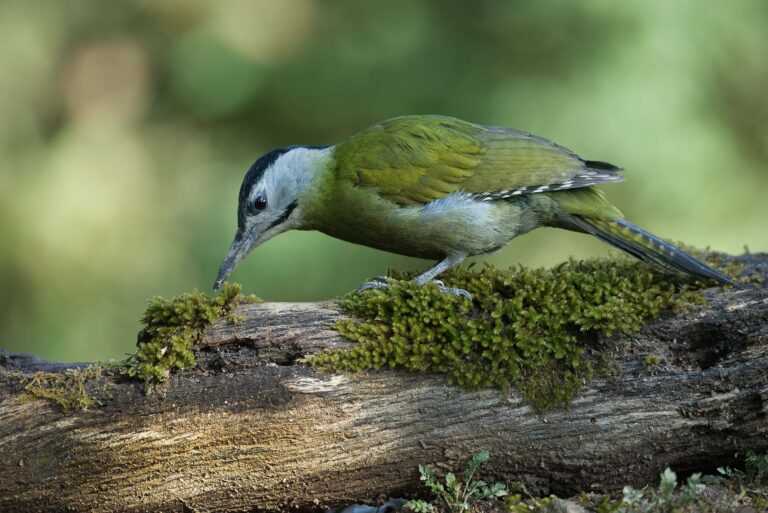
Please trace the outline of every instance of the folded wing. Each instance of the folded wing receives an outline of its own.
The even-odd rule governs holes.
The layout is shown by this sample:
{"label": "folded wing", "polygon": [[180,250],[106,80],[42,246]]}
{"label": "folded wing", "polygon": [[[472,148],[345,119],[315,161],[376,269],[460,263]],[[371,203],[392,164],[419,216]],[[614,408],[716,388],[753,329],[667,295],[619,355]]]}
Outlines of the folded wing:
{"label": "folded wing", "polygon": [[403,205],[424,204],[459,191],[469,192],[486,201],[505,199],[520,195],[585,187],[600,183],[621,181],[618,168],[607,163],[583,160],[576,154],[547,140],[521,131],[500,127],[486,127],[443,116],[406,116],[382,122],[359,133],[337,146],[336,155],[339,177],[351,181],[357,186],[374,188],[382,198]]}

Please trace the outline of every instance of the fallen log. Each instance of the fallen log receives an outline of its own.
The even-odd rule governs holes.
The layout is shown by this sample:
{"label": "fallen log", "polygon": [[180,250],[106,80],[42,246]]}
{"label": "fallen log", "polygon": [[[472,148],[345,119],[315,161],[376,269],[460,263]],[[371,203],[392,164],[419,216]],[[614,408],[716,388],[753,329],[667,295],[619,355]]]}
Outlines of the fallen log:
{"label": "fallen log", "polygon": [[[768,288],[737,289],[707,289],[707,303],[648,324],[638,332],[600,341],[615,349],[615,370],[609,378],[589,381],[569,406],[543,414],[530,409],[514,392],[491,389],[467,391],[449,384],[443,376],[386,371],[334,375],[299,364],[299,358],[329,348],[352,347],[330,325],[344,316],[333,302],[241,304],[236,313],[243,318],[237,324],[223,318],[207,329],[196,352],[197,366],[171,376],[167,384],[154,394],[144,395],[141,385],[107,369],[80,384],[99,401],[83,411],[66,411],[52,402],[32,399],[24,390],[38,371],[63,373],[67,367],[83,369],[85,364],[54,364],[26,355],[0,352],[0,511],[210,511],[215,512],[308,510],[352,503],[370,503],[392,496],[410,497],[419,492],[418,462],[455,470],[480,449],[489,449],[492,457],[483,470],[489,479],[524,482],[528,490],[566,494],[584,490],[607,490],[650,482],[667,466],[681,473],[737,463],[747,450],[768,451]],[[752,274],[768,275],[768,255],[739,257]]]}

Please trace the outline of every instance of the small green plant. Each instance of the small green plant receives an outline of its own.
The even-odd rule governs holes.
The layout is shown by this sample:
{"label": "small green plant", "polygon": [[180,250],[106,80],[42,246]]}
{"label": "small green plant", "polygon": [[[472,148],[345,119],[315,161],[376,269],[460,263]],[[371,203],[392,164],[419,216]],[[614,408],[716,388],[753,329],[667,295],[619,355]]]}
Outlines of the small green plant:
{"label": "small green plant", "polygon": [[747,452],[745,463],[745,469],[748,479],[755,484],[761,484],[765,483],[768,476],[768,453],[759,454],[751,450]]}
{"label": "small green plant", "polygon": [[734,469],[730,467],[718,467],[719,474],[721,474],[720,481],[727,479],[736,483],[742,487],[762,485],[768,477],[768,453],[760,454],[750,450],[747,453],[745,460],[744,470]]}
{"label": "small green plant", "polygon": [[734,469],[730,467],[720,467],[717,469],[720,476],[709,476],[709,481],[719,484],[728,484],[737,488],[741,494],[750,498],[755,506],[759,508],[768,509],[768,490],[765,485],[768,485],[768,453],[757,453],[751,450],[746,453],[744,470]]}
{"label": "small green plant", "polygon": [[584,492],[581,493],[580,500],[582,507],[595,511],[595,513],[615,513],[618,509],[622,507],[622,500],[613,500],[612,494],[606,493],[598,496],[592,499]]}
{"label": "small green plant", "polygon": [[[714,498],[705,496],[706,485],[702,483],[702,477],[700,473],[695,473],[688,478],[685,485],[678,488],[677,474],[668,468],[660,475],[660,482],[657,490],[646,493],[628,486],[624,487],[622,501],[614,505],[616,513],[672,513],[693,511],[706,512],[733,511],[737,504],[737,499],[726,494]],[[602,510],[606,513],[611,511],[610,506],[606,504]]]}
{"label": "small green plant", "polygon": [[521,482],[515,482],[509,488],[509,492],[505,501],[505,510],[511,513],[526,513],[543,511],[547,511],[558,498],[557,496],[553,495],[542,497],[533,497],[527,494],[523,495],[525,490]]}
{"label": "small green plant", "polygon": [[[691,475],[683,486],[678,486],[677,475],[668,468],[661,474],[659,485],[655,490],[651,489],[638,490],[630,486],[623,487],[623,497],[615,499],[609,494],[595,496],[582,493],[580,501],[583,507],[597,513],[732,513],[740,510],[740,501],[744,500],[746,493],[736,491],[730,486],[734,483],[724,477],[702,476],[698,473]],[[761,511],[763,506],[759,497],[750,496],[748,500]],[[709,491],[704,483],[717,484],[720,488]],[[734,475],[732,471],[723,469],[722,474]]]}
{"label": "small green plant", "polygon": [[[482,451],[469,459],[462,481],[452,472],[445,474],[444,483],[440,482],[430,467],[426,465],[419,465],[419,471],[421,475],[421,479],[440,502],[452,513],[464,513],[470,511],[471,505],[480,500],[503,497],[508,494],[507,487],[503,483],[497,482],[491,485],[482,480],[472,480],[479,465],[488,460],[490,456],[489,451]],[[421,499],[408,502],[407,507],[418,513],[427,513],[437,511],[434,505]]]}
{"label": "small green plant", "polygon": [[754,507],[762,511],[768,511],[768,479],[768,453],[759,454],[753,451],[748,451],[746,456],[745,465],[745,469],[748,485],[747,489],[742,489],[742,493],[749,497],[752,502]]}
{"label": "small green plant", "polygon": [[701,484],[701,474],[697,473],[689,477],[686,486],[676,494],[678,484],[676,473],[667,467],[660,477],[660,481],[657,491],[650,494],[650,497],[645,497],[644,493],[629,486],[624,487],[622,504],[631,510],[642,512],[671,512],[695,503],[705,489],[705,485]]}

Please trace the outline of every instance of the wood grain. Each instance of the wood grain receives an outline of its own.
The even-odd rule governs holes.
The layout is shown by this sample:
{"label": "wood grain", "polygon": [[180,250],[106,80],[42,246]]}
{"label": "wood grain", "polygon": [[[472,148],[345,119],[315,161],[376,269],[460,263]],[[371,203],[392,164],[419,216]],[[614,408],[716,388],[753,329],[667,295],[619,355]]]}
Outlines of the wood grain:
{"label": "wood grain", "polygon": [[[350,347],[329,325],[342,316],[333,303],[270,303],[240,306],[241,323],[218,322],[206,331],[195,368],[173,376],[162,394],[143,396],[140,385],[109,373],[88,386],[102,403],[91,410],[65,413],[50,403],[23,396],[19,377],[40,370],[59,372],[68,367],[24,355],[0,353],[0,512],[62,511],[180,511],[210,512],[306,510],[418,493],[418,462],[458,469],[472,453],[488,448],[493,456],[484,471],[487,478],[524,482],[529,490],[562,493],[646,484],[668,465],[678,471],[709,469],[741,460],[746,450],[768,451],[768,291],[764,287],[741,290],[709,289],[707,305],[654,322],[633,335],[598,340],[616,354],[616,373],[609,379],[589,382],[569,408],[538,416],[511,391],[485,390],[469,392],[454,387],[439,376],[386,371],[347,375],[327,375],[297,363],[299,357],[327,348]],[[742,257],[751,273],[767,274],[768,256]],[[642,363],[648,353],[661,356],[661,364],[650,369]]]}

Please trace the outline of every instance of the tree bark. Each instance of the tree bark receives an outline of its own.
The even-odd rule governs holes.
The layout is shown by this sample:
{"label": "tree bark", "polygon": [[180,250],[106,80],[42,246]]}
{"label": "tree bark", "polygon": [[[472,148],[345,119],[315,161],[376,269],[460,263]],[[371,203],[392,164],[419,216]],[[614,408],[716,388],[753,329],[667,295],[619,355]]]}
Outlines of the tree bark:
{"label": "tree bark", "polygon": [[[329,326],[342,315],[333,303],[266,303],[239,307],[243,321],[235,325],[223,319],[206,330],[195,368],[173,375],[161,394],[143,395],[140,385],[109,372],[87,385],[102,403],[85,411],[65,412],[49,402],[25,397],[19,379],[40,370],[62,372],[66,364],[52,364],[26,355],[0,353],[0,511],[213,511],[217,512],[305,510],[359,502],[371,503],[390,496],[412,496],[420,490],[417,463],[426,463],[447,469],[461,469],[469,456],[486,448],[492,457],[482,470],[488,479],[524,482],[528,489],[565,494],[583,490],[603,490],[652,481],[666,466],[682,472],[735,464],[747,450],[768,451],[768,288],[736,290],[709,289],[707,304],[651,323],[635,334],[600,341],[617,349],[617,371],[610,379],[589,382],[569,407],[539,416],[513,393],[489,389],[470,392],[452,386],[441,376],[391,371],[330,375],[297,363],[297,358],[325,349],[352,346]],[[749,272],[767,275],[768,255],[740,257]],[[648,354],[660,355],[661,363],[650,369],[643,362]]]}

